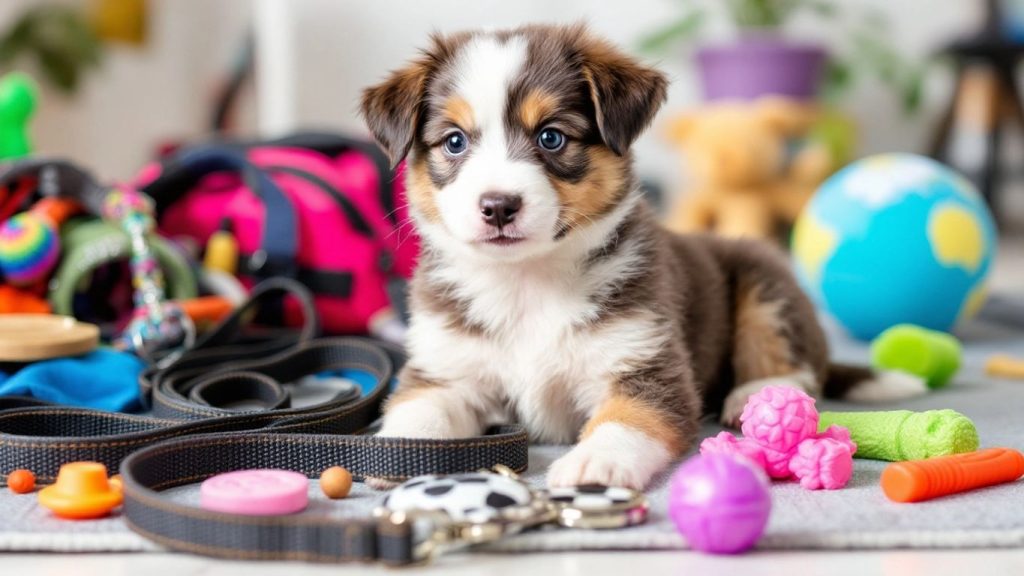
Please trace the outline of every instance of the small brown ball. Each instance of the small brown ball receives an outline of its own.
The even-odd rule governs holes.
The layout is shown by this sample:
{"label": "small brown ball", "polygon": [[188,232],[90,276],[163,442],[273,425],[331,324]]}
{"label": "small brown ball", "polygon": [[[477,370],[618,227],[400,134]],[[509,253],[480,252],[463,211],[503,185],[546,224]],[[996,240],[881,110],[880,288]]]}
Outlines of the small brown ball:
{"label": "small brown ball", "polygon": [[7,478],[7,483],[10,490],[17,494],[25,494],[34,491],[36,479],[34,473],[28,470],[20,469],[10,473]]}
{"label": "small brown ball", "polygon": [[335,499],[345,498],[350,492],[353,482],[351,474],[348,470],[339,466],[334,466],[325,470],[320,477],[320,486],[323,492],[328,498]]}

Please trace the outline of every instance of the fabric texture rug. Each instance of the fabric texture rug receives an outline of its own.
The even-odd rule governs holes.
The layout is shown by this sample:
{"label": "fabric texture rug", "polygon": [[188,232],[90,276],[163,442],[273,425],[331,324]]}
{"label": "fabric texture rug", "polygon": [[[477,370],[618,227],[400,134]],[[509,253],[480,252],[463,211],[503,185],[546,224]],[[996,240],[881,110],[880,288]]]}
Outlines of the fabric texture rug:
{"label": "fabric texture rug", "polygon": [[[765,549],[907,548],[956,547],[1011,547],[1024,545],[1024,481],[917,504],[893,504],[884,497],[877,483],[885,463],[856,459],[854,477],[844,490],[810,492],[793,483],[775,483],[772,490],[773,507],[768,528],[758,547]],[[818,407],[829,410],[893,409],[921,410],[951,408],[964,413],[975,421],[984,447],[997,446],[1024,448],[1024,418],[1018,410],[1024,409],[1024,381],[996,380],[984,376],[983,365],[990,353],[1006,353],[1024,357],[1024,339],[1018,331],[976,321],[958,333],[965,344],[964,367],[950,387],[894,406],[872,407],[821,401]],[[118,516],[96,521],[74,522],[57,520],[37,505],[34,497],[15,495],[0,489],[0,550],[69,551],[154,551],[160,548],[131,532]],[[587,549],[659,549],[686,548],[686,542],[677,534],[667,516],[667,471],[649,493],[651,512],[647,525],[614,531],[546,530],[517,535],[489,547],[493,550],[520,551]],[[365,515],[379,502],[380,494],[356,484],[352,496],[342,501],[326,501],[315,484],[310,487],[311,504],[306,513],[348,517]],[[541,486],[548,465],[567,450],[565,446],[538,446],[531,449],[528,481]],[[835,357],[842,361],[866,362],[867,347],[846,339],[830,328]],[[190,502],[198,501],[198,491],[194,486],[176,490],[173,497]],[[704,435],[717,434],[718,427],[710,423],[705,426]]]}

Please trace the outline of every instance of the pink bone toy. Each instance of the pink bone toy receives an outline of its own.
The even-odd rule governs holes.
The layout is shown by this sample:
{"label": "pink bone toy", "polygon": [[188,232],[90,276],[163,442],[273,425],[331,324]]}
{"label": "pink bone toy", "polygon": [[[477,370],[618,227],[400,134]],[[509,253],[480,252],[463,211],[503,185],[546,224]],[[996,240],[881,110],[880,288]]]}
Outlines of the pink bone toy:
{"label": "pink bone toy", "polygon": [[833,425],[821,434],[817,434],[818,414],[814,406],[815,400],[799,389],[788,387],[767,387],[749,397],[741,417],[741,429],[746,437],[739,439],[726,431],[701,442],[700,450],[701,454],[720,453],[736,454],[746,457],[765,470],[771,478],[781,479],[794,477],[807,489],[838,489],[846,485],[852,474],[852,455],[857,450],[847,429]]}

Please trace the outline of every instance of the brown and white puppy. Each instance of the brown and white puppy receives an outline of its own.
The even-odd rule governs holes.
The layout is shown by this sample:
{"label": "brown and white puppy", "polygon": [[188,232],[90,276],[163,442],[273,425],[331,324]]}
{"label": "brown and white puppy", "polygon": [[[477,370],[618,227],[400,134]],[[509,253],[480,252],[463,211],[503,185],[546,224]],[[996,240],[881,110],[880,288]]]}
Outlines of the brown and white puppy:
{"label": "brown and white puppy", "polygon": [[921,389],[922,382],[891,377],[875,379],[865,370],[830,368],[825,338],[782,256],[757,243],[672,235],[660,228],[640,195],[631,165],[630,147],[666,98],[666,78],[577,26],[530,26],[513,30],[436,36],[420,57],[363,94],[362,110],[371,130],[395,163],[408,155],[408,195],[424,248],[411,292],[412,322],[408,337],[409,361],[400,376],[400,387],[387,405],[381,436],[455,438],[481,434],[491,424],[514,421],[524,424],[535,442],[579,443],[549,468],[548,483],[555,486],[595,483],[640,488],[692,445],[703,413],[720,412],[723,421],[734,426],[748,395],[768,384],[796,385],[804,390],[865,398],[898,396]]}

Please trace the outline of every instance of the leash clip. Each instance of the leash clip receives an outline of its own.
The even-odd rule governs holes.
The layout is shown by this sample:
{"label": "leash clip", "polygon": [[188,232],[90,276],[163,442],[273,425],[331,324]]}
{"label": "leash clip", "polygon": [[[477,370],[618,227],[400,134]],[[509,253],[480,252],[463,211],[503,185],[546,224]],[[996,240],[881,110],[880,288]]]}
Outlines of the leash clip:
{"label": "leash clip", "polygon": [[532,528],[551,524],[567,528],[597,529],[620,528],[641,524],[646,521],[648,506],[643,493],[624,488],[593,486],[546,490],[534,489],[509,468],[499,465],[490,470],[447,476],[423,476],[414,478],[395,488],[374,512],[374,516],[395,528],[412,531],[415,541],[413,558],[416,563],[425,563],[440,554],[452,550],[491,543]]}

